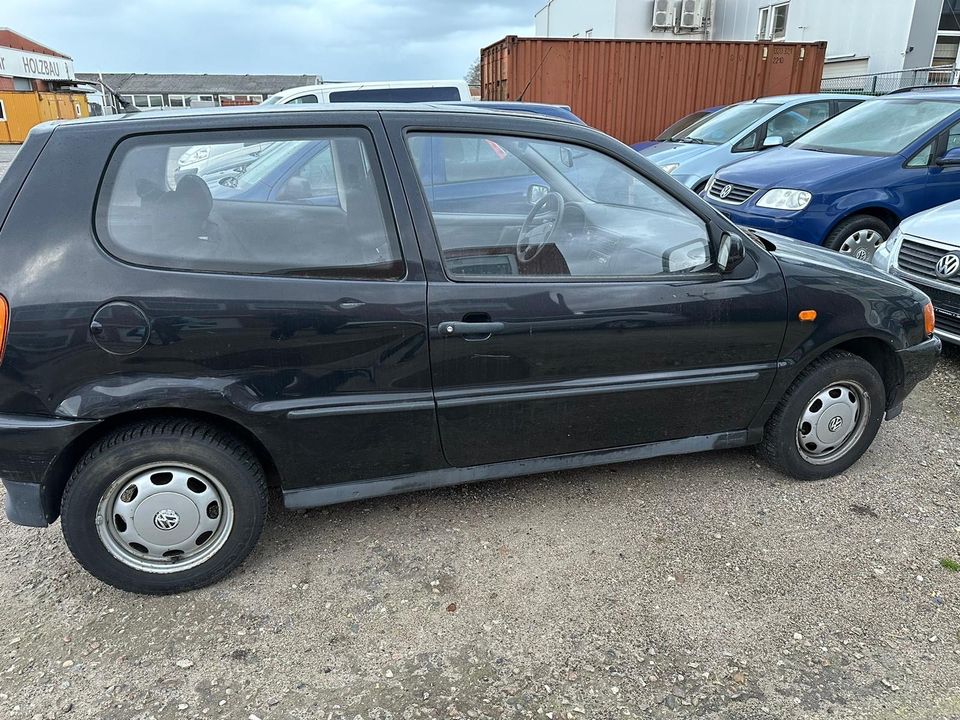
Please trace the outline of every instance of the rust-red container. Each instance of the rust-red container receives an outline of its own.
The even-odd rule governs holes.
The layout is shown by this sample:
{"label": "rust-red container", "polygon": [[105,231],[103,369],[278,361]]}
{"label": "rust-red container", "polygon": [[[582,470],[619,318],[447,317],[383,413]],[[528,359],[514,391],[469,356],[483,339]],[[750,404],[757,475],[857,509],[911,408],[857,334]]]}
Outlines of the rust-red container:
{"label": "rust-red container", "polygon": [[587,123],[627,143],[652,139],[674,121],[696,110],[765,96],[819,91],[827,43],[741,42],[524,38],[509,36],[481,50],[481,91],[483,100],[542,102],[567,105]]}

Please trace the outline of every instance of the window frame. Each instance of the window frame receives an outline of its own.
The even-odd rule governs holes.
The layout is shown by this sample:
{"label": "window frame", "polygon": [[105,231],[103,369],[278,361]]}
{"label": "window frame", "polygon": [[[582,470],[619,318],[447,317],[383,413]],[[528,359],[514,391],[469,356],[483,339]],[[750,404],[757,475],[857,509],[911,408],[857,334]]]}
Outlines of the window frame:
{"label": "window frame", "polygon": [[[790,2],[788,0],[784,2],[769,5],[770,12],[769,18],[769,40],[774,41],[785,41],[788,33],[788,28],[787,24],[789,16],[789,8]],[[775,19],[778,10],[784,10],[784,16],[783,21],[784,25],[782,35],[778,36],[775,33]]]}
{"label": "window frame", "polygon": [[770,19],[770,14],[771,6],[768,5],[758,8],[759,15],[758,19],[757,40],[764,40],[768,39],[768,31]]}
{"label": "window frame", "polygon": [[[186,132],[173,130],[157,133],[135,133],[119,136],[113,144],[102,169],[91,213],[91,231],[98,247],[109,257],[126,266],[163,272],[272,280],[346,282],[403,282],[411,276],[411,264],[405,251],[400,220],[394,207],[387,168],[384,163],[374,129],[362,123],[342,123],[334,125],[319,124],[306,127],[261,127],[254,129],[239,129],[228,127],[199,128]],[[107,229],[107,218],[112,190],[124,158],[133,149],[157,144],[158,139],[169,138],[169,146],[269,142],[329,139],[338,135],[363,137],[361,144],[368,152],[371,172],[375,174],[376,196],[380,204],[387,238],[396,252],[396,262],[401,265],[395,277],[344,277],[296,274],[287,274],[173,267],[138,262],[115,252],[123,247],[113,239]],[[302,271],[312,266],[303,266]]]}
{"label": "window frame", "polygon": [[[738,234],[727,230],[699,207],[693,206],[675,189],[662,185],[656,178],[601,146],[584,140],[563,135],[524,132],[500,127],[495,128],[478,125],[471,127],[425,125],[409,124],[401,129],[406,160],[415,179],[421,205],[427,219],[439,260],[438,265],[446,281],[459,284],[533,283],[538,284],[552,284],[569,283],[607,285],[611,284],[664,283],[702,284],[730,280],[742,281],[756,273],[756,262],[751,255],[749,239],[740,233],[745,250],[745,261],[732,273],[722,273],[716,268],[717,256],[721,238],[725,233]],[[561,143],[596,152],[625,167],[684,208],[705,226],[712,264],[711,268],[703,271],[668,274],[604,277],[537,275],[518,276],[450,275],[444,260],[444,253],[422,178],[416,166],[410,144],[410,136],[420,134],[445,135],[490,135],[544,142]],[[743,275],[748,267],[749,275]]]}
{"label": "window frame", "polygon": [[3,99],[0,99],[0,122],[7,122],[7,117],[6,113],[5,106]]}

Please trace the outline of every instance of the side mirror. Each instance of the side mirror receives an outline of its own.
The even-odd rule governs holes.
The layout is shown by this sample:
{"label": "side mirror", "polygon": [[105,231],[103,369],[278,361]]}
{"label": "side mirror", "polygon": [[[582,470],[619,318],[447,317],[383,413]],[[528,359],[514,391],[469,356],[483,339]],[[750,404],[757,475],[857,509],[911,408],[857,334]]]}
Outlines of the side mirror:
{"label": "side mirror", "polygon": [[762,144],[762,148],[767,148],[781,146],[784,144],[784,137],[777,135],[770,135],[765,138]]}
{"label": "side mirror", "polygon": [[527,200],[529,204],[534,205],[550,192],[550,188],[543,185],[533,184],[528,186],[526,194]]}
{"label": "side mirror", "polygon": [[960,166],[960,147],[950,149],[943,155],[936,160],[936,165],[943,167],[954,166]]}
{"label": "side mirror", "polygon": [[717,256],[717,262],[718,270],[722,273],[727,273],[731,271],[743,261],[745,254],[743,239],[739,236],[728,233],[724,233],[721,239]]}

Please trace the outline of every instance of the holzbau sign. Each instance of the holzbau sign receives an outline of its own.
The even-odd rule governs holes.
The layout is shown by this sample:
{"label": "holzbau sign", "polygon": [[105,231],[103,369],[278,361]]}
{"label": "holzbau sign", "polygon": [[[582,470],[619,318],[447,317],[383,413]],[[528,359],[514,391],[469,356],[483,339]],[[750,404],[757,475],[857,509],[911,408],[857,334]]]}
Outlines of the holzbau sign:
{"label": "holzbau sign", "polygon": [[75,80],[73,61],[65,58],[23,51],[5,47],[0,47],[0,76],[7,76],[57,80]]}

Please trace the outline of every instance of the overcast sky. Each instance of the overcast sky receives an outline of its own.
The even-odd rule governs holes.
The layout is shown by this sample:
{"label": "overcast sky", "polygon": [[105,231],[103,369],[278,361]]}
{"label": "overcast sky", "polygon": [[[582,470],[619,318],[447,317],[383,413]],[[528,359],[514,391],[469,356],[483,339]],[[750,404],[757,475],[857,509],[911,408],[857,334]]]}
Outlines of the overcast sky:
{"label": "overcast sky", "polygon": [[73,58],[77,72],[261,73],[318,74],[326,80],[434,79],[462,77],[481,48],[509,34],[533,35],[533,16],[546,0],[352,0],[45,0],[1,0],[0,23]]}

